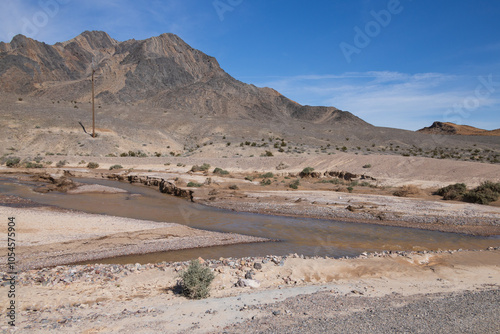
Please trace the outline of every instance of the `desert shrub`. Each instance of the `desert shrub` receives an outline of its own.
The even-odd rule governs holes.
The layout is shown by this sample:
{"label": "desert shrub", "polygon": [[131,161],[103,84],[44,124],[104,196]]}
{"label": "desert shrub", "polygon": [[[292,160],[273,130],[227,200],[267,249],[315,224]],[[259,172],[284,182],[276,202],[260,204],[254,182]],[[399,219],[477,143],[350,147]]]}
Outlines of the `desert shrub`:
{"label": "desert shrub", "polygon": [[127,157],[128,155],[128,153],[124,153],[126,152],[122,153],[121,152],[120,157]]}
{"label": "desert shrub", "polygon": [[277,166],[276,167],[277,170],[282,170],[288,168],[289,166],[282,162],[279,162],[281,163]]}
{"label": "desert shrub", "polygon": [[249,181],[253,181],[254,179],[254,177],[252,176],[245,176],[245,180]]}
{"label": "desert shrub", "polygon": [[198,260],[193,260],[187,269],[181,273],[180,278],[179,286],[182,292],[187,298],[193,299],[197,299],[208,298],[210,291],[210,285],[213,280],[215,276],[208,267],[204,267]]}
{"label": "desert shrub", "polygon": [[5,163],[6,166],[11,168],[13,167],[17,167],[19,164],[21,160],[19,157],[11,157],[7,159]]}
{"label": "desert shrub", "polygon": [[187,187],[202,187],[202,184],[195,182],[189,182],[187,185]]}
{"label": "desert shrub", "polygon": [[124,168],[123,167],[122,165],[117,164],[115,165],[110,166],[109,170],[120,169]]}
{"label": "desert shrub", "polygon": [[373,166],[370,164],[366,164],[361,167],[365,168],[370,168]]}
{"label": "desert shrub", "polygon": [[496,183],[489,181],[484,181],[481,185],[466,193],[463,196],[464,201],[486,205],[499,199],[500,197],[500,182]]}
{"label": "desert shrub", "polygon": [[439,189],[436,192],[437,195],[442,196],[444,200],[458,200],[463,198],[463,196],[467,191],[467,189],[466,184],[462,183],[457,183],[455,184],[446,186]]}
{"label": "desert shrub", "polygon": [[25,166],[27,168],[42,168],[44,167],[43,164],[37,163],[27,162]]}
{"label": "desert shrub", "polygon": [[300,181],[301,180],[297,179],[295,180],[289,184],[289,187],[293,189],[298,189],[299,184],[300,186]]}
{"label": "desert shrub", "polygon": [[349,186],[350,187],[347,187],[348,192],[351,193],[353,191],[353,187]]}
{"label": "desert shrub", "polygon": [[226,175],[230,174],[229,171],[221,169],[222,168],[216,167],[213,172],[213,174],[222,175]]}
{"label": "desert shrub", "polygon": [[259,183],[263,186],[266,186],[271,184],[273,182],[269,179],[264,179]]}
{"label": "desert shrub", "polygon": [[210,168],[210,164],[204,163],[204,164],[200,166],[196,165],[193,165],[191,169],[191,171],[195,172],[200,171],[208,171]]}
{"label": "desert shrub", "polygon": [[401,187],[393,193],[394,196],[405,197],[412,195],[416,195],[420,193],[420,189],[417,186],[413,185],[405,185]]}
{"label": "desert shrub", "polygon": [[305,176],[309,176],[314,170],[315,169],[311,167],[307,167],[303,169],[301,173],[301,174]]}
{"label": "desert shrub", "polygon": [[338,184],[344,184],[344,181],[340,179],[336,178],[332,179],[327,179],[321,180],[315,183],[329,183],[337,185]]}
{"label": "desert shrub", "polygon": [[272,157],[273,155],[274,154],[270,151],[265,151],[265,152],[264,156],[268,157]]}
{"label": "desert shrub", "polygon": [[239,188],[237,185],[233,184],[234,185],[230,185],[228,188],[232,190],[238,190]]}
{"label": "desert shrub", "polygon": [[65,166],[67,163],[67,161],[65,160],[60,160],[60,161],[56,163],[56,167],[60,168],[61,167]]}
{"label": "desert shrub", "polygon": [[98,168],[99,166],[99,164],[95,162],[90,162],[87,164],[87,168],[94,169]]}
{"label": "desert shrub", "polygon": [[274,176],[275,175],[271,172],[267,172],[267,173],[262,174],[258,177],[263,178],[273,178]]}

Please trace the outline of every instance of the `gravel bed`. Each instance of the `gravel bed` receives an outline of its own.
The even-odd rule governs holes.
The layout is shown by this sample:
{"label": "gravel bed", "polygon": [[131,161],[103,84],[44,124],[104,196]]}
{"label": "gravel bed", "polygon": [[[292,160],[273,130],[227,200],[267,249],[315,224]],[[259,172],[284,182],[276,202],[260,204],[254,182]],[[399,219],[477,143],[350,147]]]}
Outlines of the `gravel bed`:
{"label": "gravel bed", "polygon": [[322,292],[310,295],[304,295],[277,303],[251,307],[266,311],[269,315],[262,318],[250,320],[225,328],[224,333],[383,333],[500,333],[500,322],[498,316],[498,305],[500,305],[500,289],[483,291],[474,292],[423,294],[406,297],[396,294],[380,297],[369,297],[355,296],[355,290],[351,295],[341,296],[326,292]]}

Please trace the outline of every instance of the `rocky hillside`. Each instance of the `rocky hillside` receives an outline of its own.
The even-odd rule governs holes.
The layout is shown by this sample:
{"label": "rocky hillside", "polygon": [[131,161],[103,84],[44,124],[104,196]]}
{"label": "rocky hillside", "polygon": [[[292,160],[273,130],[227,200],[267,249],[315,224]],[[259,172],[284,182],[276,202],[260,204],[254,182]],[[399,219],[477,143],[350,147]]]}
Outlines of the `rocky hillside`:
{"label": "rocky hillside", "polygon": [[447,122],[434,122],[430,127],[426,127],[422,129],[418,130],[418,132],[431,134],[450,135],[464,135],[487,136],[500,136],[500,129],[492,130],[487,130],[476,128],[471,126],[463,125],[458,125],[453,123]]}
{"label": "rocky hillside", "polygon": [[17,34],[10,43],[0,43],[0,91],[31,96],[39,96],[58,101],[73,101],[89,103],[91,96],[91,76],[93,59],[95,71],[97,103],[105,105],[116,104],[141,105],[162,108],[167,112],[178,114],[194,111],[197,115],[218,116],[242,119],[279,120],[284,121],[291,118],[296,120],[322,124],[335,124],[362,127],[370,125],[352,114],[332,107],[320,107],[302,106],[270,88],[260,88],[240,82],[221,69],[216,59],[192,48],[174,34],[164,34],[144,40],[131,40],[120,42],[113,39],[105,32],[87,31],[71,40],[50,45]]}

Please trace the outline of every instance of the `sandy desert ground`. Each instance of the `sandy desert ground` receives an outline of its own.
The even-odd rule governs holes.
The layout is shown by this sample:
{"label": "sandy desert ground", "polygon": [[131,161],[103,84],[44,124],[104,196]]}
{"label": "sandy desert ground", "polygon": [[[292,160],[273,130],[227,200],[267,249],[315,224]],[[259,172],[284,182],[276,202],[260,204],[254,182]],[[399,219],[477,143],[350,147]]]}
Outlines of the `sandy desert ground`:
{"label": "sandy desert ground", "polygon": [[[294,328],[298,320],[318,322],[346,315],[356,316],[374,305],[388,303],[396,311],[414,303],[423,315],[445,298],[462,298],[472,304],[482,299],[485,308],[495,308],[499,300],[500,254],[495,244],[490,250],[429,252],[389,252],[378,254],[365,254],[353,259],[303,258],[299,256],[203,260],[216,274],[211,298],[195,302],[176,294],[174,288],[179,274],[189,263],[169,263],[121,265],[50,266],[81,260],[131,253],[199,246],[258,241],[244,236],[201,231],[174,224],[163,224],[44,208],[16,208],[0,206],[0,217],[15,216],[19,227],[18,260],[24,267],[18,278],[18,328],[25,332],[116,333],[163,331],[168,332],[265,332],[278,323],[284,328]],[[330,157],[290,158],[117,158],[91,157],[101,166],[96,170],[85,169],[79,157],[65,157],[67,163],[64,167],[33,170],[2,168],[3,175],[27,178],[29,173],[50,173],[55,179],[70,175],[94,178],[134,178],[145,180],[165,179],[193,192],[193,201],[232,209],[277,214],[337,218],[342,217],[351,221],[379,223],[484,235],[499,235],[500,209],[497,202],[488,206],[443,200],[431,194],[437,187],[461,181],[473,186],[486,180],[499,181],[500,165],[411,157],[341,154]],[[346,190],[347,185],[319,183],[313,178],[302,178],[298,190],[289,189],[288,182],[306,167],[314,167],[316,171],[343,171],[371,177],[366,179],[373,187],[355,186],[351,193]],[[334,312],[318,306],[313,313],[297,313],[301,303],[311,302],[321,306],[330,297],[347,307]],[[405,198],[392,196],[394,190],[409,183],[419,187],[420,192]],[[488,331],[499,331],[494,314],[484,313],[482,323]],[[269,186],[261,186],[258,174],[272,171],[276,178]],[[249,273],[259,288],[234,286]],[[192,165],[211,164],[209,172],[190,172]],[[86,186],[71,191],[113,191],[97,187]],[[230,171],[228,176],[215,175],[211,172],[216,166]],[[6,303],[8,283],[4,283],[0,295],[2,304]],[[187,182],[202,182],[202,187],[188,188]],[[121,164],[123,169],[108,171],[113,164]],[[377,328],[389,330],[383,323],[374,323]],[[30,266],[47,267],[27,271]],[[467,328],[457,324],[452,330]],[[37,228],[26,222],[37,221]],[[275,169],[279,165],[288,165],[283,169]],[[256,176],[252,182],[246,176]],[[383,212],[383,219],[377,218]]]}

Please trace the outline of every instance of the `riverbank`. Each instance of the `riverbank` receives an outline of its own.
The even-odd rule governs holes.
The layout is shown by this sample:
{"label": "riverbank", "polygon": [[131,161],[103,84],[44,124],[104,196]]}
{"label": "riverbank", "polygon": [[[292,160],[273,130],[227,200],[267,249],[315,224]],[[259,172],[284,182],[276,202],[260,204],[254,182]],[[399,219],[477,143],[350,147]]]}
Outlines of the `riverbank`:
{"label": "riverbank", "polygon": [[[200,230],[178,224],[163,222],[158,222],[92,214],[75,211],[65,210],[45,206],[33,208],[17,208],[0,206],[0,217],[4,218],[11,217],[15,218],[15,230],[18,237],[16,241],[16,253],[17,269],[21,271],[36,268],[41,268],[86,261],[97,261],[101,259],[119,256],[195,248],[244,243],[266,242],[270,239],[247,236],[234,233],[224,233]],[[6,245],[7,225],[2,226],[2,239]],[[0,259],[3,271],[7,260],[3,253]]]}
{"label": "riverbank", "polygon": [[[22,272],[18,277],[18,328],[27,333],[47,333],[56,331],[63,333],[148,333],[152,331],[175,333],[191,333],[250,332],[252,328],[261,331],[297,326],[303,321],[325,323],[329,318],[342,317],[353,319],[357,316],[375,315],[391,307],[395,316],[415,301],[419,302],[412,312],[421,316],[414,325],[424,326],[429,320],[425,315],[443,298],[458,298],[467,301],[472,292],[482,294],[485,308],[481,313],[481,328],[498,328],[496,312],[487,312],[498,305],[500,282],[500,251],[497,247],[481,251],[400,252],[364,254],[356,258],[341,259],[321,258],[304,258],[298,256],[200,260],[216,274],[210,298],[203,300],[189,300],[175,293],[175,286],[180,272],[188,266],[187,262],[140,265],[90,265],[66,266]],[[384,325],[383,321],[368,317],[363,325]],[[454,323],[457,329],[470,328],[470,322]],[[5,303],[6,294],[1,294],[0,302]],[[245,286],[251,278],[253,288]],[[453,311],[448,304],[444,312]],[[463,304],[461,308],[465,311],[469,306]],[[405,324],[401,323],[395,328],[403,328]]]}

